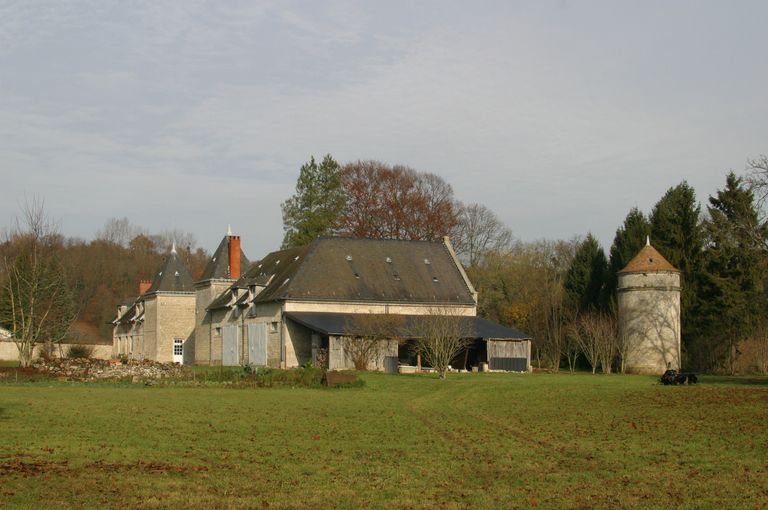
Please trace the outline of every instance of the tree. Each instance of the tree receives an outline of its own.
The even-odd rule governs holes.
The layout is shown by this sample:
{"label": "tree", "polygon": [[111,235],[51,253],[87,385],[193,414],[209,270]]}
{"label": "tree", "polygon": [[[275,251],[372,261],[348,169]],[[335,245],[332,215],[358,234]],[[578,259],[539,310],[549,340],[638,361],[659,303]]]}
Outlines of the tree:
{"label": "tree", "polygon": [[606,301],[615,302],[618,279],[617,273],[625,267],[637,254],[643,248],[650,233],[650,223],[642,212],[635,206],[628,213],[622,226],[617,229],[610,251],[608,267],[605,280]]}
{"label": "tree", "polygon": [[564,284],[566,305],[570,307],[576,314],[588,311],[603,309],[603,288],[607,264],[605,255],[596,238],[590,232],[585,239],[578,245],[571,264],[565,276]]}
{"label": "tree", "polygon": [[603,373],[611,373],[613,360],[616,354],[616,348],[618,336],[616,318],[610,314],[602,312],[588,311],[579,316],[577,320],[572,323],[569,332],[574,342],[578,345],[592,367],[592,374],[596,373],[597,366],[600,365]]}
{"label": "tree", "polygon": [[742,180],[732,172],[727,175],[725,188],[709,198],[708,218],[704,223],[707,245],[703,267],[702,291],[706,298],[702,303],[700,318],[706,327],[709,350],[717,353],[732,373],[736,342],[750,336],[753,327],[760,319],[766,307],[765,282],[766,257],[763,248],[768,240],[768,227],[760,221],[752,190],[744,186]]}
{"label": "tree", "polygon": [[42,201],[34,199],[23,207],[21,221],[17,220],[15,228],[10,232],[2,263],[5,277],[0,294],[0,324],[11,332],[13,340],[18,348],[21,365],[25,367],[30,365],[36,344],[47,343],[49,352],[53,344],[63,339],[77,316],[75,304],[59,258],[61,239],[54,224],[46,216]]}
{"label": "tree", "polygon": [[285,233],[283,244],[283,248],[305,245],[311,243],[315,238],[334,232],[345,203],[345,194],[342,185],[340,166],[328,153],[318,166],[313,156],[301,167],[294,195],[282,204],[283,226]]}
{"label": "tree", "polygon": [[458,212],[456,227],[451,237],[452,242],[457,254],[464,263],[470,267],[477,265],[488,252],[503,252],[511,247],[513,240],[512,232],[497,216],[493,211],[480,204],[460,205]]}
{"label": "tree", "polygon": [[700,272],[704,241],[704,237],[701,220],[701,209],[696,199],[694,189],[685,182],[669,189],[653,208],[650,218],[651,232],[651,242],[670,263],[681,271],[682,288],[681,299],[682,321],[682,343],[687,355],[694,355],[696,340],[706,334],[706,330],[700,322],[698,309],[702,306],[700,299]]}
{"label": "tree", "polygon": [[451,186],[437,175],[419,172],[404,166],[392,166],[376,161],[358,161],[345,165],[341,173],[346,204],[341,214],[337,232],[346,236],[392,239],[421,240],[437,240],[450,233],[457,224],[456,207]]}
{"label": "tree", "polygon": [[354,333],[349,336],[343,337],[342,344],[345,353],[357,370],[367,370],[371,364],[378,360],[387,343],[393,341],[399,342],[403,337],[404,316],[392,314],[357,314],[347,321],[346,330]]}
{"label": "tree", "polygon": [[95,238],[99,240],[107,241],[118,245],[124,248],[127,248],[131,240],[141,234],[147,235],[145,229],[132,224],[126,216],[121,218],[111,218],[105,222],[104,227],[97,231]]}
{"label": "tree", "polygon": [[437,371],[440,379],[445,379],[450,363],[465,349],[473,343],[468,324],[465,317],[456,314],[452,310],[436,307],[429,310],[425,315],[421,315],[415,318],[414,323],[415,332],[418,336],[415,340],[415,352],[421,355],[425,362]]}

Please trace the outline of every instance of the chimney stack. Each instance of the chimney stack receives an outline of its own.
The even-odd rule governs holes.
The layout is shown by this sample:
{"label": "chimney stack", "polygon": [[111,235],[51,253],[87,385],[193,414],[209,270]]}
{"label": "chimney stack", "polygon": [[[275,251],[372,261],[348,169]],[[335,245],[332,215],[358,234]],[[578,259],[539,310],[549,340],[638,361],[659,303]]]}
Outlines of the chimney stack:
{"label": "chimney stack", "polygon": [[140,280],[139,283],[139,296],[143,295],[144,294],[148,291],[152,284],[151,280]]}
{"label": "chimney stack", "polygon": [[241,250],[240,245],[240,236],[229,235],[229,266],[230,278],[237,279],[240,277],[240,254]]}

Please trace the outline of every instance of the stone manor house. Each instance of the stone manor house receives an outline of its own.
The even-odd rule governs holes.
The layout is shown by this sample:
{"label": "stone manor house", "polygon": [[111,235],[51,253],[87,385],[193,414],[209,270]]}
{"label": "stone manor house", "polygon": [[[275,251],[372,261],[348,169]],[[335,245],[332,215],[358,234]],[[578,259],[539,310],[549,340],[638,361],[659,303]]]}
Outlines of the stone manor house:
{"label": "stone manor house", "polygon": [[139,295],[133,303],[119,307],[114,323],[113,354],[130,358],[204,365],[246,365],[288,368],[321,362],[333,370],[353,367],[344,346],[365,334],[363,324],[396,317],[400,322],[397,338],[384,340],[368,368],[396,372],[417,364],[408,341],[420,336],[424,316],[459,316],[467,339],[473,342],[453,364],[454,369],[488,365],[489,370],[530,371],[530,338],[523,333],[477,317],[477,294],[447,238],[437,242],[321,237],[309,245],[272,252],[252,264],[240,248],[240,237],[228,233],[218,246],[199,281],[194,280],[173,248],[152,281],[140,281]]}

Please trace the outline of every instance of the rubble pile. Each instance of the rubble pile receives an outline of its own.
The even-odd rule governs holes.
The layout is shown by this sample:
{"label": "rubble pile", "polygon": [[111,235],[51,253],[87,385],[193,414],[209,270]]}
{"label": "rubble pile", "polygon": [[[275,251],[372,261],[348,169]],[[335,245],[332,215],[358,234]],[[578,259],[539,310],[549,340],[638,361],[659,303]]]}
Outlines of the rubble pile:
{"label": "rubble pile", "polygon": [[129,360],[124,363],[117,360],[82,359],[53,359],[47,360],[39,359],[34,365],[35,369],[52,377],[69,380],[83,381],[106,380],[122,380],[129,379],[135,383],[151,380],[166,379],[180,379],[185,377],[187,373],[182,365],[171,363],[161,363],[148,360]]}

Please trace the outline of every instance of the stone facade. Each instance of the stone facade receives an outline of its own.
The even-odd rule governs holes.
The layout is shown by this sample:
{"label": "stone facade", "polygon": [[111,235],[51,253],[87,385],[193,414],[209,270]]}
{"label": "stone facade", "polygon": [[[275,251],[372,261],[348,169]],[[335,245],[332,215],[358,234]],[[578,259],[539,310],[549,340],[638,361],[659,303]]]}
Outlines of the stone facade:
{"label": "stone facade", "polygon": [[681,357],[681,309],[680,305],[681,285],[681,273],[668,263],[649,243],[618,275],[618,305],[619,333],[627,347],[625,366],[629,373],[661,374],[668,368],[679,369]]}

